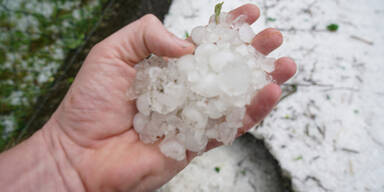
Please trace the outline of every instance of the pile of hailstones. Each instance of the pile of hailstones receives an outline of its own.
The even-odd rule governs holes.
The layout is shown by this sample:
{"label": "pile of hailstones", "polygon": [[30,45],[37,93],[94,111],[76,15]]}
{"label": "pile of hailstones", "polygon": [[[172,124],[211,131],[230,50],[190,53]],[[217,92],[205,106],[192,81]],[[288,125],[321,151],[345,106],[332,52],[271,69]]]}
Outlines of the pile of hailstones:
{"label": "pile of hailstones", "polygon": [[215,16],[211,17],[209,25],[205,26],[199,26],[193,29],[191,35],[193,41],[197,46],[193,55],[186,55],[180,58],[166,60],[154,55],[136,65],[136,78],[133,87],[128,92],[131,99],[136,99],[137,108],[139,112],[135,115],[133,123],[136,131],[139,135],[142,142],[147,143],[153,143],[163,138],[159,146],[162,153],[167,156],[177,160],[185,159],[187,150],[200,153],[204,151],[209,140],[214,139],[225,144],[231,144],[236,136],[238,128],[242,127],[242,121],[245,114],[246,108],[257,91],[271,81],[267,73],[273,71],[275,59],[266,57],[257,52],[250,44],[255,35],[252,29],[245,21],[245,16],[241,16],[230,22],[227,13],[221,13],[217,24]]}

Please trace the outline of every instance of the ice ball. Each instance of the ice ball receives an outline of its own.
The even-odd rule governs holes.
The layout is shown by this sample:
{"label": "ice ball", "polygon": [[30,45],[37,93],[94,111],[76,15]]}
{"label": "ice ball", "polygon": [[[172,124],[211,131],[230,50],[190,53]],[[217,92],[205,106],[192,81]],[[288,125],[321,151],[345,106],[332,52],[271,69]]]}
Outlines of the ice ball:
{"label": "ice ball", "polygon": [[246,112],[246,107],[251,101],[253,96],[263,87],[270,82],[269,73],[274,70],[274,59],[266,57],[255,50],[250,44],[255,34],[252,29],[245,21],[246,17],[240,16],[232,22],[227,14],[221,14],[218,24],[211,18],[210,24],[206,26],[199,26],[193,29],[191,34],[192,40],[197,46],[194,53],[177,58],[164,58],[154,55],[135,65],[136,75],[133,90],[129,90],[127,94],[131,99],[136,98],[136,104],[138,111],[134,118],[133,123],[134,128],[139,135],[141,141],[145,143],[153,143],[161,139],[160,150],[165,156],[178,160],[185,159],[187,150],[199,153],[204,152],[209,140],[213,139],[228,144],[232,143],[236,136],[238,129],[243,126],[242,121]]}

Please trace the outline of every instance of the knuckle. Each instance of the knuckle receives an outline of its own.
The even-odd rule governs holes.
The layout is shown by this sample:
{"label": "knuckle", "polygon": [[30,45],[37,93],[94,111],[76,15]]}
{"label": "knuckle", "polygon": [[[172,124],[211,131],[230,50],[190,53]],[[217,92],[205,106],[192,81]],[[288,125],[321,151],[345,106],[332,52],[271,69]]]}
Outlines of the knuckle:
{"label": "knuckle", "polygon": [[104,49],[105,46],[104,45],[103,41],[97,43],[91,48],[90,52],[95,53],[95,52],[99,52],[99,51]]}
{"label": "knuckle", "polygon": [[141,19],[142,23],[143,21],[144,23],[149,25],[153,24],[160,23],[159,19],[154,15],[152,14],[148,14],[144,15]]}
{"label": "knuckle", "polygon": [[[89,53],[91,55],[95,55],[108,58],[113,57],[114,55],[113,47],[111,45],[104,41],[100,41],[102,42],[99,42],[92,47]],[[109,50],[111,51],[106,51]]]}
{"label": "knuckle", "polygon": [[152,36],[155,34],[154,31],[160,29],[162,25],[161,21],[154,15],[152,14],[145,14],[140,20],[139,24],[142,35],[146,38],[150,37],[148,36]]}

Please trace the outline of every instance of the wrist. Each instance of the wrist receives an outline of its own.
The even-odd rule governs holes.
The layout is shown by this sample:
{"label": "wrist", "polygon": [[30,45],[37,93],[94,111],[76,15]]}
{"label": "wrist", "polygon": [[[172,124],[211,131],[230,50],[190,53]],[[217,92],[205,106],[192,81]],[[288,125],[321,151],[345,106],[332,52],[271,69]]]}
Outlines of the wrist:
{"label": "wrist", "polygon": [[81,180],[77,173],[68,160],[58,137],[55,137],[55,131],[57,128],[54,121],[50,120],[42,129],[38,131],[31,137],[20,144],[0,155],[0,183],[0,188],[4,191],[77,191],[85,191],[81,182]]}
{"label": "wrist", "polygon": [[73,191],[80,191],[78,192],[86,191],[82,182],[81,178],[79,174],[68,155],[73,153],[68,153],[68,141],[66,136],[64,132],[60,128],[57,122],[54,118],[51,118],[41,130],[39,134],[41,135],[39,139],[43,141],[45,146],[48,158],[55,164],[55,169],[57,173],[56,175],[58,179],[62,182],[63,189],[70,192]]}

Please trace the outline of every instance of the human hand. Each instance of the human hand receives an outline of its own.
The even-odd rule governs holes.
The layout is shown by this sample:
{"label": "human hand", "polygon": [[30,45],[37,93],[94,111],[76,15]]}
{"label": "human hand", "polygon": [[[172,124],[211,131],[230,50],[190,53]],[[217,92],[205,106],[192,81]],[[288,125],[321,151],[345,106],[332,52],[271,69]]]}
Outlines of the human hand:
{"label": "human hand", "polygon": [[[158,188],[169,180],[185,167],[196,154],[188,152],[186,160],[178,161],[165,157],[160,151],[158,147],[159,142],[152,144],[145,144],[141,142],[132,126],[133,117],[137,111],[134,101],[129,101],[125,93],[133,82],[135,75],[134,65],[153,53],[160,56],[171,57],[179,57],[183,55],[193,53],[194,45],[184,40],[180,40],[166,30],[158,19],[151,15],[146,15],[115,33],[96,45],[90,52],[70,89],[59,107],[41,132],[46,142],[52,149],[54,158],[57,162],[59,169],[66,169],[73,175],[62,175],[64,183],[70,186],[83,186],[75,191],[148,191]],[[260,121],[267,115],[278,101],[282,90],[278,85],[289,79],[296,72],[296,64],[290,58],[281,58],[276,61],[276,69],[271,74],[276,83],[272,83],[263,88],[253,100],[247,111],[244,121],[244,126],[238,133],[243,133]],[[282,41],[282,36],[280,32],[274,29],[266,29],[255,36],[252,45],[260,52],[266,55],[281,45]],[[234,18],[242,14],[247,15],[247,23],[253,23],[259,16],[259,10],[256,6],[248,4],[229,12]],[[208,149],[217,146],[218,142],[210,142]]]}

